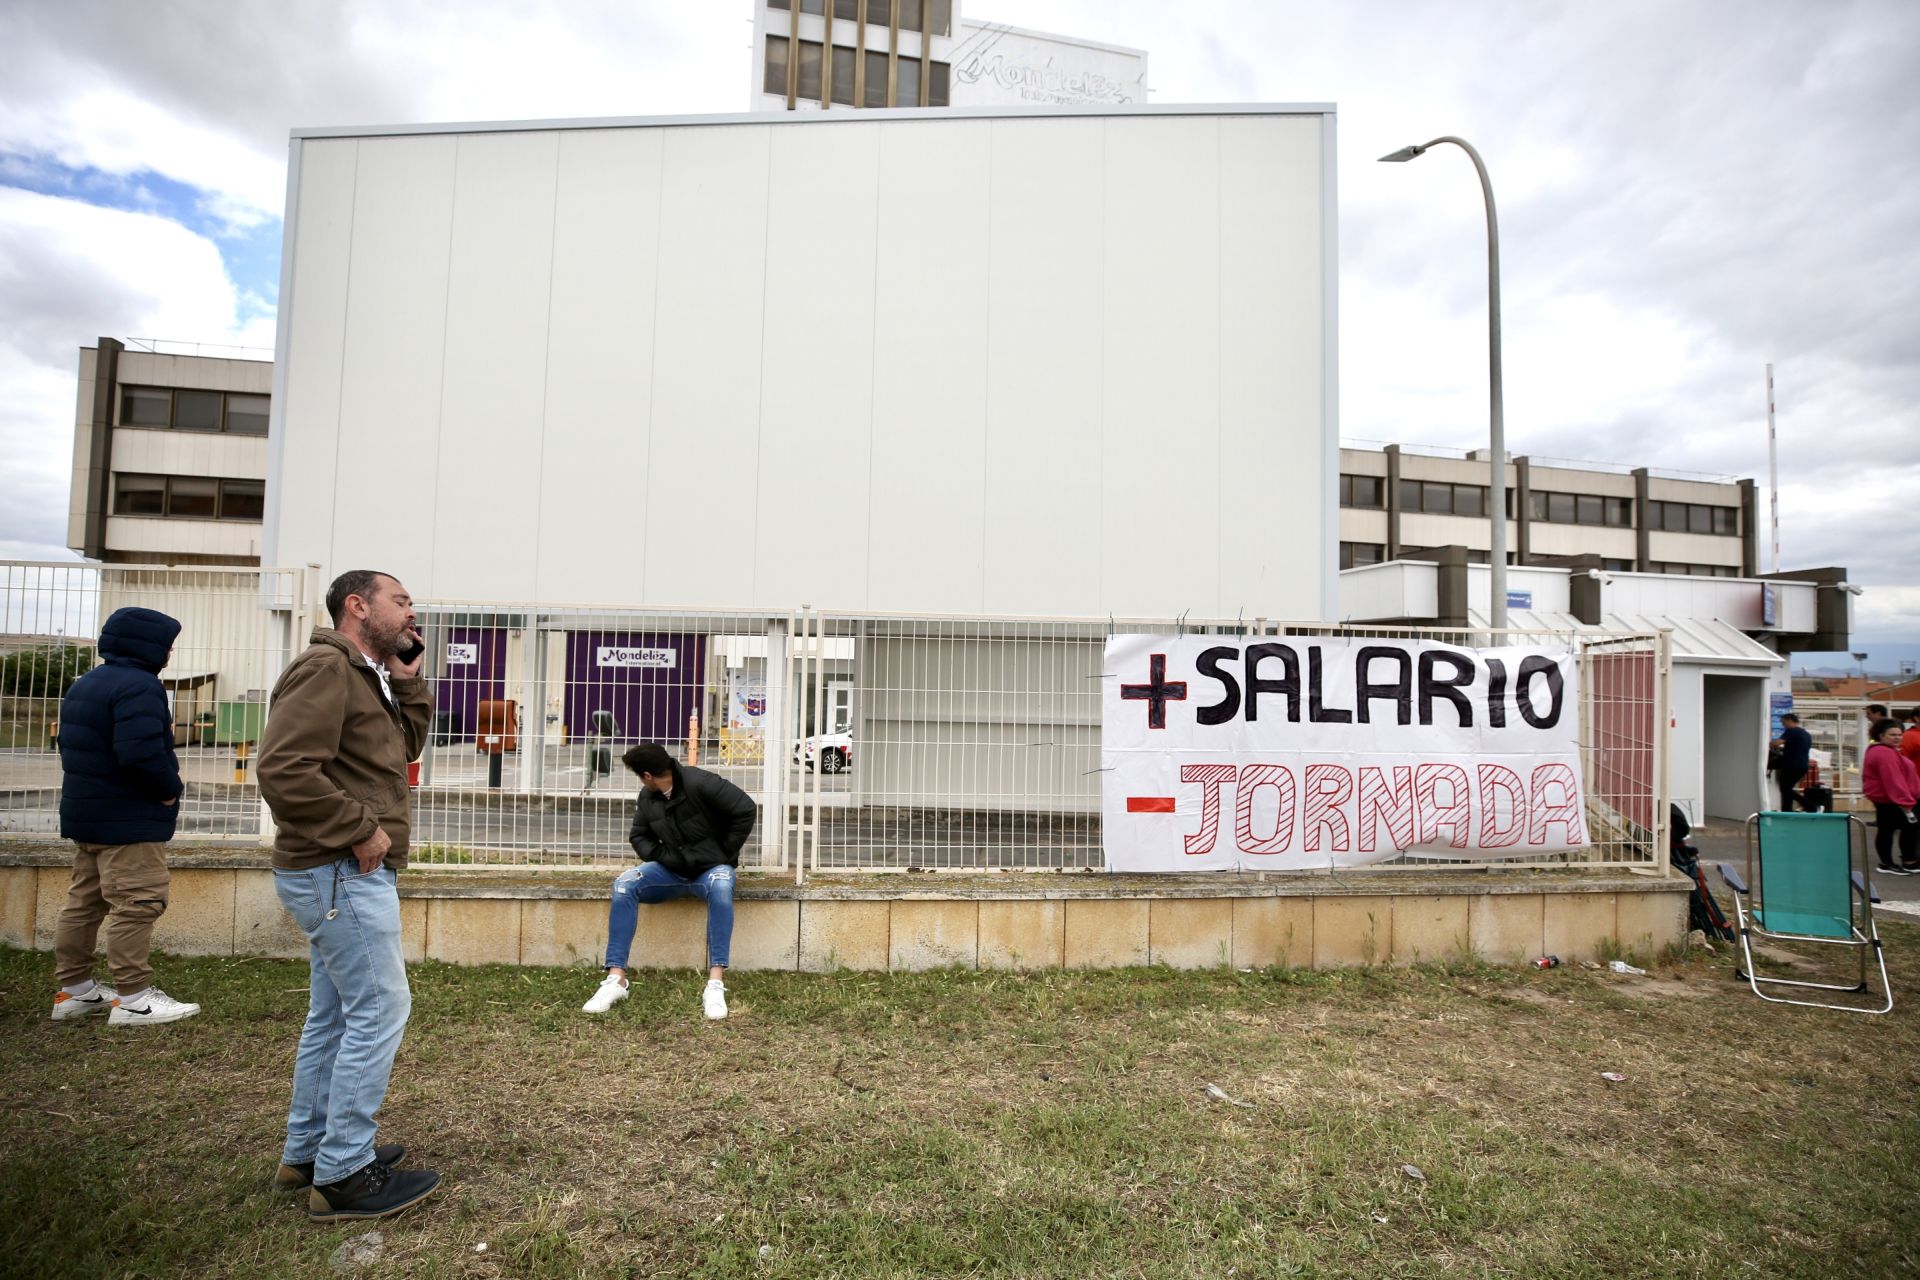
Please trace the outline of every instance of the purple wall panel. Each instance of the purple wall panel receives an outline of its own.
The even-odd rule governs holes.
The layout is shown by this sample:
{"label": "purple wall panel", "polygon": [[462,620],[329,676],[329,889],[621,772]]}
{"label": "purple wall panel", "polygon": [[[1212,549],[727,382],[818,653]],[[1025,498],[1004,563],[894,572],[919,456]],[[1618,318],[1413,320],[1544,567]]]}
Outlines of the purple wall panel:
{"label": "purple wall panel", "polygon": [[[611,712],[616,723],[616,740],[624,742],[656,741],[666,744],[685,741],[688,716],[697,707],[704,680],[705,636],[679,633],[584,631],[567,633],[565,720],[570,738],[577,741],[591,733],[591,713],[597,709]],[[619,654],[606,664],[601,663],[602,649],[672,651],[673,667],[618,665]]]}
{"label": "purple wall panel", "polygon": [[474,664],[445,665],[435,683],[436,711],[451,714],[456,723],[450,739],[458,741],[470,740],[474,736],[478,703],[483,699],[504,698],[504,632],[501,628],[450,627],[429,629],[428,643],[440,647],[444,656],[446,645],[461,644],[477,647],[477,660]]}

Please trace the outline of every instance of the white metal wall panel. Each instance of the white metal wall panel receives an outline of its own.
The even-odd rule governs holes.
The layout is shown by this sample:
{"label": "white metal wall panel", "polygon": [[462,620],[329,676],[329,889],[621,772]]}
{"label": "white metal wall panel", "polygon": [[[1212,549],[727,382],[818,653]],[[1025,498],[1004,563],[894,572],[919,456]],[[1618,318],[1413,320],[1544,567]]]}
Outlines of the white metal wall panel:
{"label": "white metal wall panel", "polygon": [[[359,158],[338,426],[339,447],[331,546],[325,555],[310,554],[303,538],[282,542],[295,558],[319,561],[327,578],[347,569],[368,568],[394,573],[419,595],[433,579],[432,533],[441,480],[436,465],[443,430],[460,437],[461,424],[446,422],[442,409],[444,348],[457,138],[412,137],[363,141]],[[531,371],[521,366],[521,376],[538,376],[538,350]],[[303,432],[303,419],[288,427],[289,438]],[[289,462],[286,475],[299,476]]]}
{"label": "white metal wall panel", "polygon": [[652,420],[649,390],[654,369],[657,273],[662,249],[660,218],[664,130],[567,131],[559,137],[551,316],[546,342],[545,426],[535,534],[539,546],[534,598],[564,602],[642,598],[636,543],[646,524],[642,498],[648,492]]}
{"label": "white metal wall panel", "polygon": [[[1102,566],[1102,596],[1147,614],[1218,613],[1220,606],[1221,507],[1219,150],[1217,121],[1145,118],[1105,131],[1106,282],[1103,312],[1106,351],[1102,534],[1108,553]],[[1234,523],[1259,528],[1267,511],[1236,513]]]}
{"label": "white metal wall panel", "polygon": [[448,283],[436,498],[431,514],[434,590],[446,598],[485,599],[493,582],[531,582],[537,561],[538,522],[529,520],[540,488],[558,136],[553,132],[469,135],[458,139]]}
{"label": "white metal wall panel", "polygon": [[1102,610],[1099,567],[1105,554],[1100,519],[1103,392],[1101,306],[1104,284],[1102,185],[1104,120],[1007,120],[993,125],[988,318],[985,514],[982,542],[986,608],[991,612],[1093,616]]}
{"label": "white metal wall panel", "polygon": [[758,452],[768,185],[769,126],[672,129],[666,139],[652,401],[651,459],[647,478],[643,588],[647,601],[682,604],[749,602],[753,589],[754,523],[724,516],[722,500],[738,489],[733,477],[755,473]]}
{"label": "white metal wall panel", "polygon": [[[773,130],[758,465],[744,465],[729,476],[723,510],[755,529],[755,602],[768,607],[808,603],[829,607],[866,598],[870,533],[868,501],[875,382],[873,317],[880,124],[859,124],[826,129]],[[781,593],[797,583],[808,588],[804,598]]]}
{"label": "white metal wall panel", "polygon": [[894,609],[982,611],[985,599],[981,549],[984,523],[987,345],[986,341],[991,122],[977,120],[942,120],[926,123],[891,122],[881,127],[874,335],[873,467],[870,496],[869,597]]}
{"label": "white metal wall panel", "polygon": [[[1219,323],[1220,509],[1226,513],[1221,532],[1219,616],[1267,616],[1282,595],[1311,595],[1319,586],[1314,568],[1338,554],[1324,545],[1322,513],[1336,501],[1337,444],[1322,439],[1321,261],[1316,249],[1322,242],[1320,186],[1304,178],[1320,169],[1320,121],[1306,117],[1277,122],[1243,117],[1219,119],[1220,319]],[[1293,613],[1296,617],[1318,616],[1317,608]]]}
{"label": "white metal wall panel", "polygon": [[281,561],[389,567],[424,597],[905,611],[1315,616],[1333,563],[1331,358],[1325,118],[1319,113],[1184,114],[1146,110],[1137,115],[932,117],[500,128],[300,141],[293,226],[276,523]]}
{"label": "white metal wall panel", "polygon": [[[341,439],[341,396],[360,140],[304,140],[296,149],[300,184],[286,251],[292,259],[291,277],[299,286],[280,299],[281,359],[277,360],[285,391],[271,406],[278,467],[269,471],[267,513],[271,526],[263,532],[271,555],[291,564],[330,564],[337,499],[335,478]],[[421,437],[394,424],[383,424],[415,452]]]}

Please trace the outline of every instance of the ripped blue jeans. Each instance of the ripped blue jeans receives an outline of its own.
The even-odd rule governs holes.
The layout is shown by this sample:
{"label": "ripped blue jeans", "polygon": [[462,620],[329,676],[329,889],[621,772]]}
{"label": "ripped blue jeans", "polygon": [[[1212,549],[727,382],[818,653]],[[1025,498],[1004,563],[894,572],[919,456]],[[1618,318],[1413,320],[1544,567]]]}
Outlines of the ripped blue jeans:
{"label": "ripped blue jeans", "polygon": [[692,896],[707,902],[707,945],[709,966],[727,967],[734,916],[734,867],[723,865],[713,867],[688,880],[652,861],[622,873],[614,882],[610,912],[605,968],[625,968],[638,921],[638,906]]}

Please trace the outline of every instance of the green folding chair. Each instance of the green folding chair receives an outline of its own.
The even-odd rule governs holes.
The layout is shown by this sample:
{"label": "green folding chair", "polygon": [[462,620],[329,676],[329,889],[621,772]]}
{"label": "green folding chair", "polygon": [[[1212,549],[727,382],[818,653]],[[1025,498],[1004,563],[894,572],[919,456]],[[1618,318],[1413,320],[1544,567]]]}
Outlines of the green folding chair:
{"label": "green folding chair", "polygon": [[[1747,869],[1745,879],[1728,864],[1720,864],[1720,873],[1733,893],[1745,966],[1739,973],[1764,1000],[1844,1011],[1885,1014],[1891,1010],[1893,1002],[1880,938],[1871,913],[1874,900],[1867,871],[1865,826],[1847,813],[1768,812],[1753,814],[1746,821]],[[1752,941],[1755,934],[1763,938],[1854,948],[1859,960],[1858,980],[1848,984],[1759,976],[1753,962]],[[1870,995],[1869,953],[1878,966],[1884,1002],[1879,1008],[1770,994],[1763,987]]]}

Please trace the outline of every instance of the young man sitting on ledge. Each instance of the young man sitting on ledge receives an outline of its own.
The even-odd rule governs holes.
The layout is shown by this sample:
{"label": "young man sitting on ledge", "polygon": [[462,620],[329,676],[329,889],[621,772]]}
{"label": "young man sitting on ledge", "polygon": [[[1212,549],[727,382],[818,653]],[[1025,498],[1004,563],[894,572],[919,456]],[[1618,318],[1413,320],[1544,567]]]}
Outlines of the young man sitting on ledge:
{"label": "young man sitting on ledge", "polygon": [[690,896],[706,900],[709,979],[702,995],[705,1017],[715,1020],[727,1017],[724,981],[734,917],[733,900],[734,876],[740,854],[758,817],[754,803],[737,785],[697,767],[679,765],[659,744],[642,744],[627,751],[622,760],[642,781],[629,839],[642,864],[615,879],[610,909],[606,959],[607,975],[582,1011],[601,1014],[628,996],[627,959],[637,926],[639,906]]}

